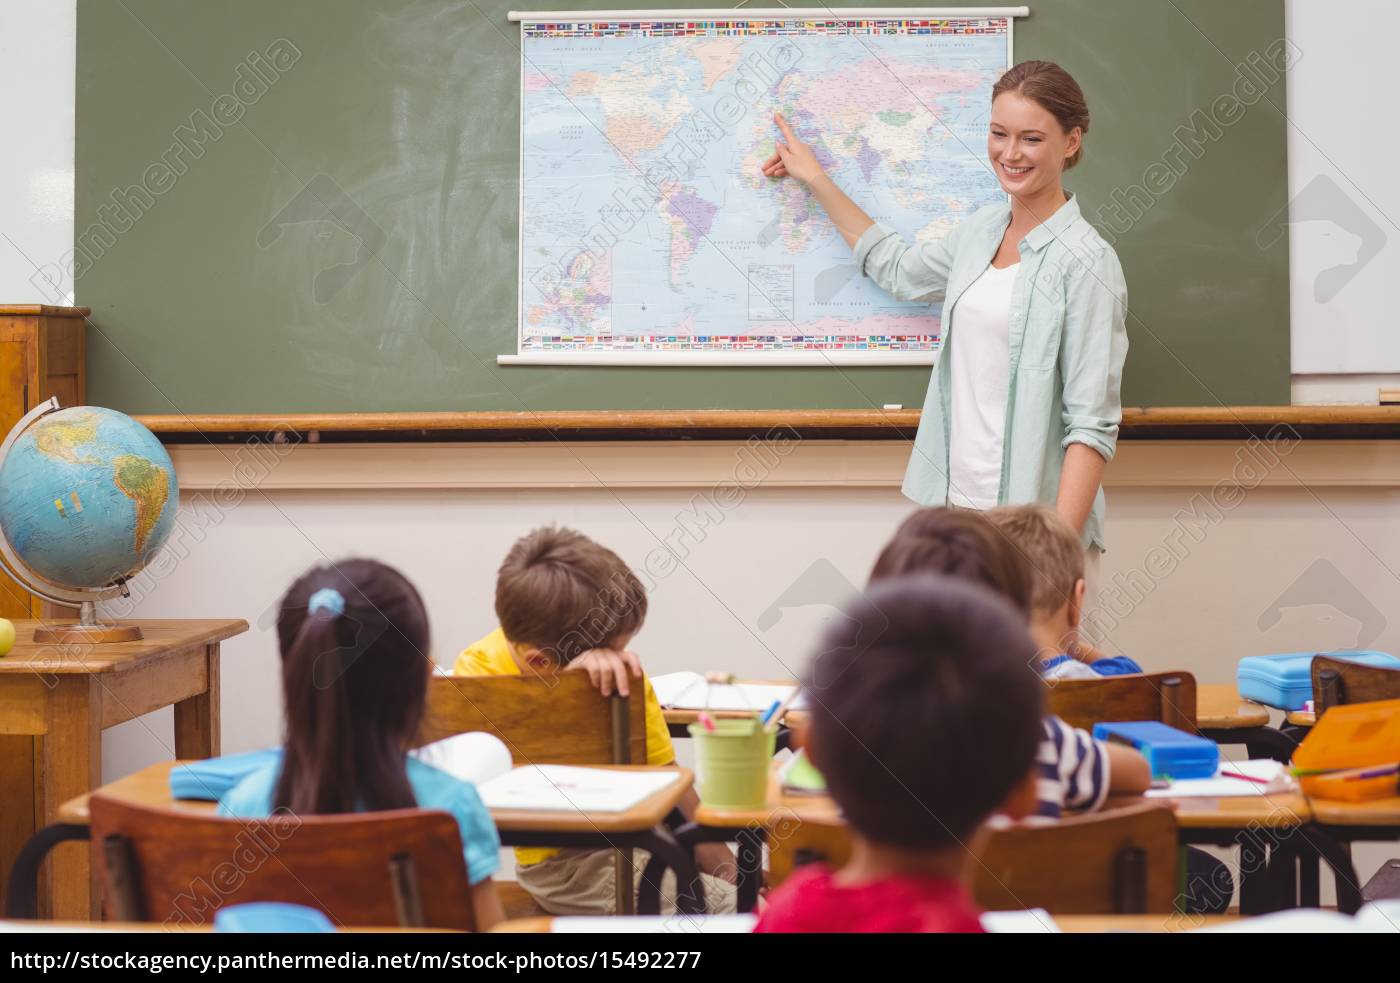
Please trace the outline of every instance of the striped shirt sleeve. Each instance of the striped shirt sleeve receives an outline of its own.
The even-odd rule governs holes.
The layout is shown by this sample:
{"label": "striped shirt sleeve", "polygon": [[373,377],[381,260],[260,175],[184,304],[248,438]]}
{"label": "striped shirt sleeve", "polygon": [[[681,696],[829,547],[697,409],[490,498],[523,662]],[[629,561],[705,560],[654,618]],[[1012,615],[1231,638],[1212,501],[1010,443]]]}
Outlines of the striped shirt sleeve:
{"label": "striped shirt sleeve", "polygon": [[1043,720],[1044,734],[1037,756],[1037,816],[1057,819],[1065,809],[1091,811],[1100,807],[1107,795],[1109,762],[1105,747],[1086,731],[1071,727],[1057,717],[1047,716]]}

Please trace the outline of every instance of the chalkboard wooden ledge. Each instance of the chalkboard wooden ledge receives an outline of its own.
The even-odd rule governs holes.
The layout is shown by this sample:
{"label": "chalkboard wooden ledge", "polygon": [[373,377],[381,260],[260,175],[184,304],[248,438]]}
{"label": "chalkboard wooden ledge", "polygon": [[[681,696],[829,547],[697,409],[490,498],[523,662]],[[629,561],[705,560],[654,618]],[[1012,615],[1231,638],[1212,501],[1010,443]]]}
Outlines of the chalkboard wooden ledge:
{"label": "chalkboard wooden ledge", "polygon": [[[738,410],[475,412],[294,414],[145,415],[137,417],[166,443],[242,442],[251,437],[279,436],[293,442],[466,442],[566,440],[730,440],[792,432],[805,439],[911,440],[918,426],[919,410],[847,410]],[[1121,436],[1125,439],[1245,439],[1270,435],[1319,439],[1400,439],[1400,406],[1356,406],[1125,408]]]}

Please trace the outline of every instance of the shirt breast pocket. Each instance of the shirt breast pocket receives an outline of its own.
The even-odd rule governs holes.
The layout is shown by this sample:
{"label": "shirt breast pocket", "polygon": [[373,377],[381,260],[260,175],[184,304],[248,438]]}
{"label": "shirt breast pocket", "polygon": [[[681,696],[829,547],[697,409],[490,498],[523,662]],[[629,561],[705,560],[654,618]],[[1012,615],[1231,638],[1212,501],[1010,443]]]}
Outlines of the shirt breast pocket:
{"label": "shirt breast pocket", "polygon": [[1046,371],[1054,369],[1058,363],[1064,323],[1064,311],[1061,306],[1050,310],[1032,310],[1027,319],[1021,349],[1020,365],[1025,368]]}

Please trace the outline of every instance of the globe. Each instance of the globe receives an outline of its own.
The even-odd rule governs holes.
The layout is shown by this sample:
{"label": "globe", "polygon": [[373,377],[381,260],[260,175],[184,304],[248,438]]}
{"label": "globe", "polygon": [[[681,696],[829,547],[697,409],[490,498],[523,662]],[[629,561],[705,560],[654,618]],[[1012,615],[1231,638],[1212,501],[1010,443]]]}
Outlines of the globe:
{"label": "globe", "polygon": [[[155,435],[131,417],[111,409],[85,406],[36,411],[25,417],[6,440],[8,452],[0,448],[0,533],[8,547],[7,556],[24,586],[43,597],[71,602],[78,598],[73,592],[97,592],[100,597],[138,572],[171,534],[178,505],[178,485],[171,459]],[[45,583],[26,583],[26,573],[40,577]]]}

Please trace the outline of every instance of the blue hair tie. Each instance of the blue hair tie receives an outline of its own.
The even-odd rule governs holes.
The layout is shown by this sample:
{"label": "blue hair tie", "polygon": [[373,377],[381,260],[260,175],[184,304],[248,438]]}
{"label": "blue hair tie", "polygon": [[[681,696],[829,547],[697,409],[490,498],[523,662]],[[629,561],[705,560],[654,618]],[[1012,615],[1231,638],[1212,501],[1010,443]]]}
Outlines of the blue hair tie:
{"label": "blue hair tie", "polygon": [[315,592],[311,597],[308,603],[308,612],[312,614],[322,610],[329,610],[335,617],[343,616],[345,609],[345,599],[339,591],[333,588],[324,588]]}

